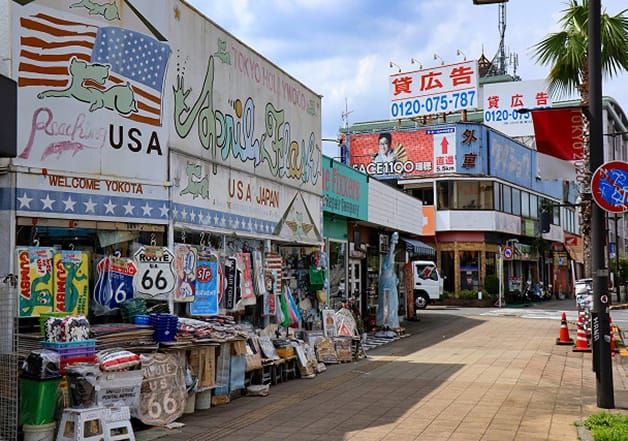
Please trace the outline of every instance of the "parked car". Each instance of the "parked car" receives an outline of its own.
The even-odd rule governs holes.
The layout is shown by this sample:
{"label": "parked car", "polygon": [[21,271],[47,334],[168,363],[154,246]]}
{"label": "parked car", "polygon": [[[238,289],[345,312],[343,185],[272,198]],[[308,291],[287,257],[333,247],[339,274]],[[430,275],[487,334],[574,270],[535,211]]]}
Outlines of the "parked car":
{"label": "parked car", "polygon": [[576,280],[574,288],[575,292],[575,297],[577,306],[579,311],[587,310],[592,308],[592,278],[582,279]]}

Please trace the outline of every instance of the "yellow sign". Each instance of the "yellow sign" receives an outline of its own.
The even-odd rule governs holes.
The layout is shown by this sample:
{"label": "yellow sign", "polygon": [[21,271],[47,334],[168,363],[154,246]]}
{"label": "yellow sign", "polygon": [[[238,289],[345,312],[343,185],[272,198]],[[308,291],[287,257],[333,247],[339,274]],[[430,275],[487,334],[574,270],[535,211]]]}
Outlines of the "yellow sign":
{"label": "yellow sign", "polygon": [[54,266],[54,312],[65,312],[71,315],[87,315],[88,311],[89,287],[89,275],[88,254],[80,251],[62,251],[55,254],[53,262]]}
{"label": "yellow sign", "polygon": [[53,309],[53,256],[55,252],[53,248],[37,247],[17,248],[18,281],[19,297],[19,317],[36,317],[43,313],[50,313]]}

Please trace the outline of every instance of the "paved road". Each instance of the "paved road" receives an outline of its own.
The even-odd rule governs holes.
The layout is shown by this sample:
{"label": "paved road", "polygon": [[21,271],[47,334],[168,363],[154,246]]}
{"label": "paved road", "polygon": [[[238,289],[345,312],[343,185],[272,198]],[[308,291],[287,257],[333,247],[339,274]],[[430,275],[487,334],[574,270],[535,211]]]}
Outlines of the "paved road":
{"label": "paved road", "polygon": [[[560,301],[554,301],[542,302],[525,307],[483,308],[459,308],[430,306],[424,311],[419,311],[419,317],[426,313],[431,314],[444,314],[469,317],[478,316],[490,316],[517,317],[529,319],[541,319],[560,320],[563,311],[566,312],[567,320],[573,322],[577,322],[577,310],[573,298]],[[613,322],[623,330],[628,332],[628,309],[624,310],[612,310],[611,315]]]}
{"label": "paved road", "polygon": [[[181,418],[186,425],[181,432],[168,434],[169,440],[305,440],[501,440],[578,440],[574,424],[595,411],[595,381],[591,369],[591,354],[572,353],[571,347],[554,345],[559,329],[555,320],[527,320],[519,317],[483,315],[467,310],[441,311],[428,309],[422,312],[420,321],[406,324],[411,336],[370,351],[368,360],[329,367],[328,371],[310,380],[295,380],[272,387],[269,397],[242,397],[227,405]],[[628,387],[625,370],[615,364],[615,397],[617,405],[628,409]]]}

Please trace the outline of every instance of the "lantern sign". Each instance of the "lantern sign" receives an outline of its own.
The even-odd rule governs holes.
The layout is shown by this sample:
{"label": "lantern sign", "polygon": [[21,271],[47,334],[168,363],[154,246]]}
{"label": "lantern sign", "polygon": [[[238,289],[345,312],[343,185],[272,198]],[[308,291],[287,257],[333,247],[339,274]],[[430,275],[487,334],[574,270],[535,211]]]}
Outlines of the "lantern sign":
{"label": "lantern sign", "polygon": [[167,247],[151,246],[142,246],[134,255],[134,259],[138,268],[138,272],[134,280],[136,297],[141,297],[159,300],[167,300],[169,293],[173,291],[176,285],[176,281],[175,272],[173,268],[174,255]]}

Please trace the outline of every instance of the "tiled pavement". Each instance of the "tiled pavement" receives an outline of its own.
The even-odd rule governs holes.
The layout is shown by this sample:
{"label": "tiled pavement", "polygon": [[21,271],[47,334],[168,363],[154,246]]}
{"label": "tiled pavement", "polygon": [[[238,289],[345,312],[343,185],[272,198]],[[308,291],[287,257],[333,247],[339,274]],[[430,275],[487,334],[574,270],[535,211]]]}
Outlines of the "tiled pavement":
{"label": "tiled pavement", "polygon": [[[591,369],[591,354],[573,353],[570,346],[558,346],[554,344],[559,328],[554,320],[529,320],[507,317],[453,318],[448,328],[432,330],[428,320],[409,325],[412,336],[370,351],[368,360],[329,367],[328,371],[312,380],[296,380],[272,387],[269,397],[242,397],[227,405],[186,416],[180,420],[187,425],[180,433],[168,435],[169,440],[298,440],[500,440],[578,440],[575,423],[596,410],[595,379]],[[628,376],[618,363],[614,363],[615,402],[618,407],[628,408]]]}

